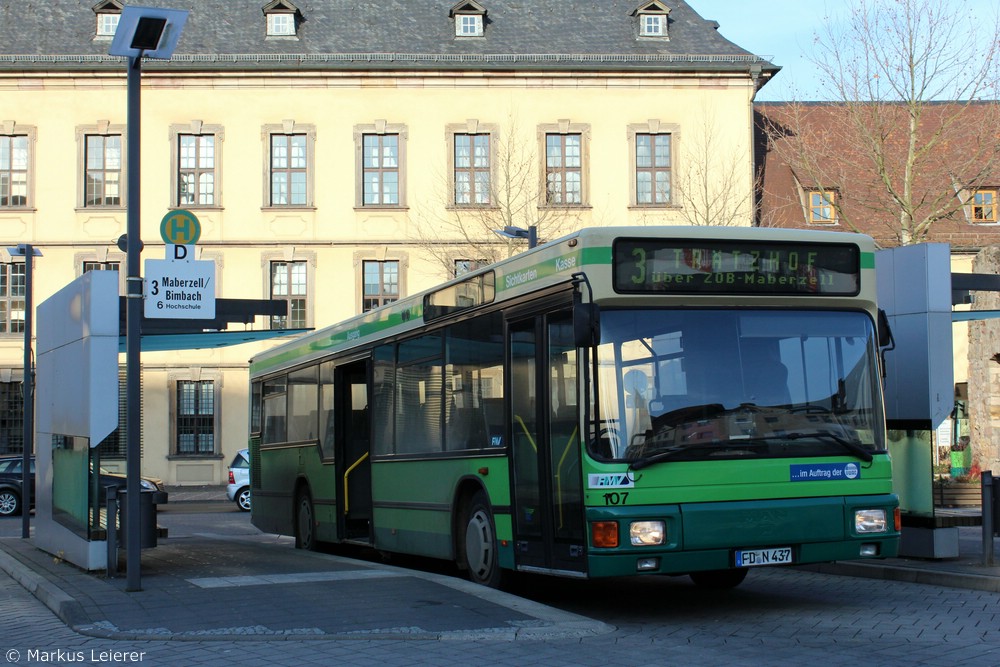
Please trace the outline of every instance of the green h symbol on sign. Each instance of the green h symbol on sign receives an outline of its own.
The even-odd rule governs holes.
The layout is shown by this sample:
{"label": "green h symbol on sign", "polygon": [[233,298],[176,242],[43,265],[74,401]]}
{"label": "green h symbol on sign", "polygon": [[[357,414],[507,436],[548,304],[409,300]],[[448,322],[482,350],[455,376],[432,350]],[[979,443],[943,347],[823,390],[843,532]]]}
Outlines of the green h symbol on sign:
{"label": "green h symbol on sign", "polygon": [[166,244],[183,245],[194,245],[200,237],[201,229],[199,221],[194,214],[187,210],[179,209],[167,213],[161,221],[160,229],[161,237]]}

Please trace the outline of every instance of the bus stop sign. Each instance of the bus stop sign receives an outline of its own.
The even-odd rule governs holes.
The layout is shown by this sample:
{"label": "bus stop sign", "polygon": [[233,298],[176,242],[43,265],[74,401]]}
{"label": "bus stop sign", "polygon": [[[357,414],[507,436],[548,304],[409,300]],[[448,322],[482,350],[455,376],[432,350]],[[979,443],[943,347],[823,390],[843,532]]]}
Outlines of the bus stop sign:
{"label": "bus stop sign", "polygon": [[200,223],[195,215],[189,211],[182,209],[178,209],[168,212],[161,221],[160,228],[161,237],[166,244],[185,245],[191,245],[196,244],[200,237],[201,229]]}

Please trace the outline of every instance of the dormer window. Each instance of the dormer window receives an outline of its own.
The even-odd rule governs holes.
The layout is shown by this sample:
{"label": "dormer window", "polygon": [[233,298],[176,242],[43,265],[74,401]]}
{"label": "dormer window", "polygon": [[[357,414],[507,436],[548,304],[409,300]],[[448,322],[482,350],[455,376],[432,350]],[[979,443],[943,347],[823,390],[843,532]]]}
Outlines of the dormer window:
{"label": "dormer window", "polygon": [[650,38],[668,38],[668,17],[670,10],[667,6],[658,0],[650,2],[644,2],[631,13],[638,18],[638,31],[639,37]]}
{"label": "dormer window", "polygon": [[115,0],[104,0],[97,4],[92,8],[96,15],[96,24],[95,37],[100,38],[109,39],[113,38],[121,16],[122,6],[122,2]]}
{"label": "dormer window", "polygon": [[482,20],[482,16],[476,15],[461,15],[456,17],[456,36],[465,37],[469,37],[482,36],[483,32]]}
{"label": "dormer window", "polygon": [[274,0],[262,8],[266,18],[266,36],[271,37],[296,37],[299,14],[298,7],[285,0]]}
{"label": "dormer window", "polygon": [[483,37],[484,31],[486,9],[478,2],[470,1],[459,3],[452,8],[449,15],[454,20],[456,37]]}
{"label": "dormer window", "polygon": [[665,16],[656,14],[646,14],[641,16],[640,35],[645,36],[662,37],[665,33]]}

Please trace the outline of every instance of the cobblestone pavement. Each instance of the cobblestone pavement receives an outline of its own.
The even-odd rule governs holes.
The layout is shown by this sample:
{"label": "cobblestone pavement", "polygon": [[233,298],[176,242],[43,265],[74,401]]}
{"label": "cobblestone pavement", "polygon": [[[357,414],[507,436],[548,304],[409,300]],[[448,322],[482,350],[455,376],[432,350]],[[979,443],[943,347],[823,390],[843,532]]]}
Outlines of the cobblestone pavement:
{"label": "cobblestone pavement", "polygon": [[256,534],[241,515],[183,513],[174,519],[191,528],[171,528],[171,538],[143,555],[143,592],[126,594],[122,581],[82,572],[16,538],[0,538],[0,664],[214,665],[334,665],[391,667],[408,665],[625,666],[803,665],[819,661],[826,667],[877,665],[1000,666],[1000,567],[982,565],[978,529],[963,529],[962,558],[937,562],[903,559],[844,567],[757,569],[737,590],[721,592],[696,588],[685,578],[660,577],[586,581],[523,577],[510,596],[440,575],[293,549],[287,539]]}
{"label": "cobblestone pavement", "polygon": [[[990,592],[848,577],[792,569],[756,571],[738,591],[709,594],[678,579],[659,579],[647,586],[635,580],[595,582],[560,582],[548,586],[552,602],[576,612],[586,611],[615,626],[609,632],[570,638],[534,638],[511,641],[509,637],[466,639],[454,634],[447,639],[370,638],[328,639],[307,636],[249,637],[239,640],[188,636],[168,639],[118,640],[82,635],[71,630],[27,590],[5,574],[0,574],[0,660],[18,664],[80,662],[85,664],[200,665],[374,665],[435,665],[463,667],[481,664],[538,666],[582,665],[801,665],[820,659],[825,666],[890,665],[1000,665],[1000,596]],[[245,602],[266,606],[269,598],[266,591]],[[336,598],[327,602],[327,613],[337,614]],[[355,615],[363,611],[354,605],[344,611]],[[174,612],[186,613],[182,604]]]}

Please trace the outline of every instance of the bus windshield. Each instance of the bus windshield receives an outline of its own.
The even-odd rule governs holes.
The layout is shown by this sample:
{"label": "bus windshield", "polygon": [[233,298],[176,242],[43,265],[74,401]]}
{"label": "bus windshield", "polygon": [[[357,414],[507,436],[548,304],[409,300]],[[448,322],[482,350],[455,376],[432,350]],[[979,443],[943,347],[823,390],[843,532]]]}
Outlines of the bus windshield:
{"label": "bus windshield", "polygon": [[600,460],[628,461],[634,469],[664,461],[825,456],[851,456],[870,462],[872,453],[884,451],[882,410],[873,326],[869,315],[859,311],[662,309],[608,310],[601,312],[601,342],[597,349],[597,378],[591,413],[597,426],[589,443],[590,453]]}

